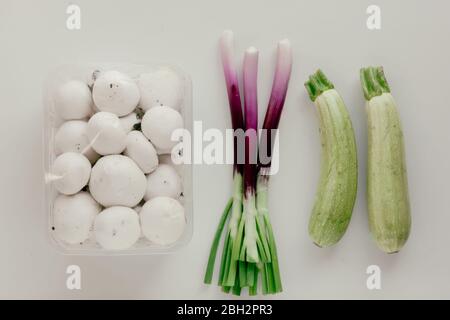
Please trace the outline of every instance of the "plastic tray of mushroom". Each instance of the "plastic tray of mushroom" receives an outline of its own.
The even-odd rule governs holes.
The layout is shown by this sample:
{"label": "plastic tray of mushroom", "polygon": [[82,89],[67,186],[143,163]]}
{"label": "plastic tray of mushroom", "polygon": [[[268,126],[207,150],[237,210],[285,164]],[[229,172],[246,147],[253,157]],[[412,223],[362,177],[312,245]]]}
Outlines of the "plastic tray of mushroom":
{"label": "plastic tray of mushroom", "polygon": [[99,64],[93,65],[68,65],[57,68],[49,76],[46,82],[44,95],[45,115],[44,145],[46,193],[46,205],[50,238],[66,254],[146,254],[170,252],[188,242],[192,233],[192,181],[191,166],[179,163],[182,157],[174,158],[182,154],[181,144],[171,136],[176,129],[185,129],[190,132],[192,120],[191,85],[189,77],[175,66],[154,66],[127,64]]}

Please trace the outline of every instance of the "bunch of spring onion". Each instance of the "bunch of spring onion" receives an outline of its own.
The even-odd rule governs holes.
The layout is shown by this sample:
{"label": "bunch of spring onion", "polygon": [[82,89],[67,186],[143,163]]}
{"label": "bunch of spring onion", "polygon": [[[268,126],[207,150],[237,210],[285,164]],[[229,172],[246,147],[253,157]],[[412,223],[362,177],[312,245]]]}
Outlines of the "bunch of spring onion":
{"label": "bunch of spring onion", "polygon": [[[231,31],[225,31],[220,40],[220,48],[228,95],[233,128],[235,132],[234,143],[233,196],[228,202],[222,214],[211,248],[204,283],[211,284],[216,256],[223,231],[227,225],[224,241],[218,283],[225,292],[240,295],[242,288],[247,287],[250,295],[257,295],[259,277],[261,277],[262,289],[263,294],[274,294],[282,291],[282,287],[275,240],[269,216],[268,205],[268,186],[274,142],[274,132],[276,134],[287,91],[292,65],[292,54],[289,40],[283,40],[278,43],[277,64],[271,94],[262,129],[261,137],[258,144],[258,118],[257,87],[258,51],[252,47],[246,50],[244,58],[243,75],[244,101],[244,116],[243,113],[237,73],[233,61],[233,35]],[[239,143],[239,133],[245,130],[244,143]],[[267,152],[263,160],[258,151],[258,147]],[[243,164],[239,161],[244,153]]]}

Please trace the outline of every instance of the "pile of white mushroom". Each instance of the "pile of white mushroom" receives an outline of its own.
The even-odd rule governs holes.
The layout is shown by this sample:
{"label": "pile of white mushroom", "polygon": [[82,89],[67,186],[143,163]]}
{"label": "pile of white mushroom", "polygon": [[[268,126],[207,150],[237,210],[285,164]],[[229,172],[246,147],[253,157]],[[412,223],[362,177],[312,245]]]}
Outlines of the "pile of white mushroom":
{"label": "pile of white mushroom", "polygon": [[51,170],[52,183],[58,192],[53,204],[53,232],[58,239],[70,245],[81,245],[92,236],[101,247],[108,250],[121,250],[132,248],[141,236],[153,244],[164,246],[174,244],[183,234],[186,223],[184,206],[179,202],[183,189],[181,177],[170,160],[170,152],[177,142],[171,139],[172,131],[183,127],[183,118],[180,112],[183,101],[183,82],[179,75],[170,68],[161,68],[151,73],[141,74],[136,80],[119,71],[108,71],[97,73],[91,88],[85,81],[71,80],[61,84],[55,91],[53,99],[55,112],[62,122],[54,137],[55,158]]}

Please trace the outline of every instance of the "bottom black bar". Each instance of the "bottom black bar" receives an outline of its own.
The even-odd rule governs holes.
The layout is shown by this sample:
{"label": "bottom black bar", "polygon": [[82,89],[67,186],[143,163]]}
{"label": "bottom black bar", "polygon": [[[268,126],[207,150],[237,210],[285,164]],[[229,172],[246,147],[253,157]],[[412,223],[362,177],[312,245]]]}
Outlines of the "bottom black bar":
{"label": "bottom black bar", "polygon": [[[400,316],[404,317],[409,314],[416,313],[420,310],[426,311],[428,316],[435,312],[439,312],[439,307],[442,307],[442,311],[447,310],[447,301],[397,301],[393,300],[377,301],[360,300],[356,301],[344,301],[332,300],[328,301],[270,300],[140,300],[136,301],[130,300],[62,300],[58,301],[43,300],[39,301],[1,301],[4,306],[3,311],[7,313],[8,303],[12,306],[11,311],[32,310],[36,316],[41,309],[45,315],[52,310],[50,304],[60,304],[59,308],[67,308],[71,318],[78,316],[85,316],[88,310],[89,316],[98,315],[103,318],[107,316],[115,317],[122,316],[129,318],[139,312],[146,319],[249,319],[289,319],[308,318],[310,314],[318,315],[322,318],[328,316],[346,316],[358,315],[357,308],[361,307],[371,315],[383,315],[383,305],[387,305],[390,317]],[[19,308],[18,304],[32,304],[31,309]]]}

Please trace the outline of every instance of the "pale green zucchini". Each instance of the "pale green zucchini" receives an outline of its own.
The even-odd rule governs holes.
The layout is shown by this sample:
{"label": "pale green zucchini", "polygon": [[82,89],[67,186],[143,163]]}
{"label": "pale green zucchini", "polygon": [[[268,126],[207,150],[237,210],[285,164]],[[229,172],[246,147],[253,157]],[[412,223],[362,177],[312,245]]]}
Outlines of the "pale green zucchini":
{"label": "pale green zucchini", "polygon": [[350,221],[356,197],[357,187],[357,158],[354,132],[349,115],[343,100],[332,84],[319,69],[315,74],[311,75],[305,85],[311,99],[317,107],[320,124],[320,134],[322,150],[320,179],[313,209],[309,223],[309,235],[317,246],[324,247],[334,245],[342,238]]}
{"label": "pale green zucchini", "polygon": [[390,92],[382,67],[362,68],[360,72],[361,82],[365,98],[368,122],[368,159],[367,182],[367,196],[370,230],[379,248],[388,253],[398,252],[404,245],[409,237],[411,222],[410,209],[403,137],[400,121],[395,102]]}

